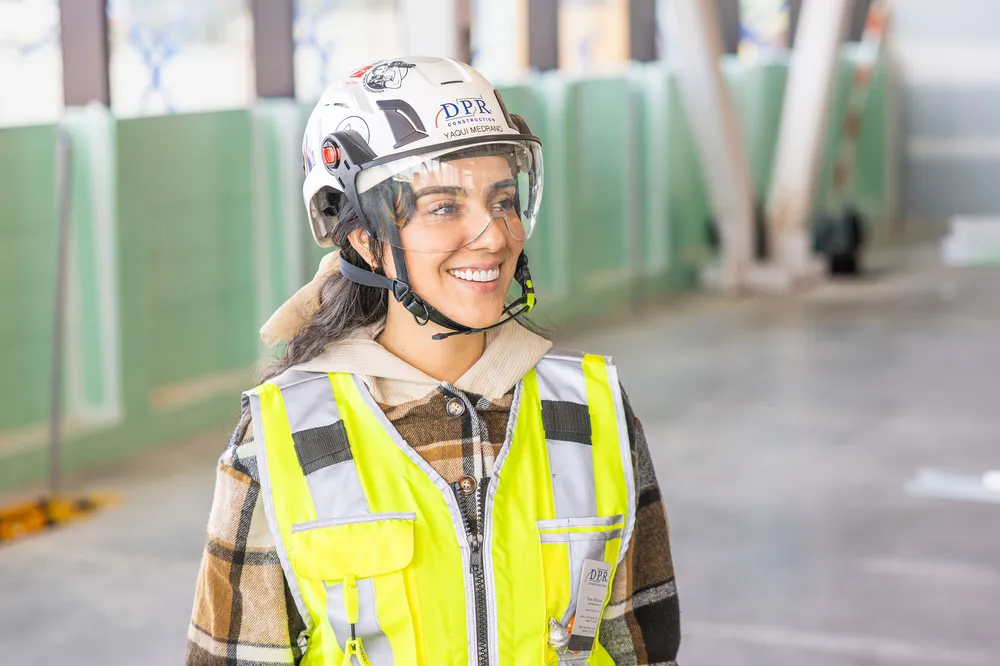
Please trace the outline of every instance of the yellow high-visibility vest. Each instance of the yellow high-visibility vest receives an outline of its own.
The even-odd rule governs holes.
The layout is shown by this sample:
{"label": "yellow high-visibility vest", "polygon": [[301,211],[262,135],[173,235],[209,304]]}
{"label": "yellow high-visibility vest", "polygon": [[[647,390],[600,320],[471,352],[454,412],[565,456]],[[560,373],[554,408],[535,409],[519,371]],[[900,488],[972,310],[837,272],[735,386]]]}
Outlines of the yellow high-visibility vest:
{"label": "yellow high-visibility vest", "polygon": [[[527,666],[559,663],[613,665],[612,659],[585,625],[594,626],[609,601],[615,568],[624,555],[634,527],[636,499],[623,400],[614,366],[602,356],[548,354],[517,386],[506,440],[474,512],[482,514],[482,540],[469,532],[461,491],[448,485],[401,437],[356,376],[290,370],[244,394],[252,413],[264,507],[291,594],[308,628],[302,639],[304,665],[439,666]],[[605,585],[581,600],[577,598],[584,572]],[[605,598],[591,594],[602,588]],[[574,629],[566,647],[566,631]]]}

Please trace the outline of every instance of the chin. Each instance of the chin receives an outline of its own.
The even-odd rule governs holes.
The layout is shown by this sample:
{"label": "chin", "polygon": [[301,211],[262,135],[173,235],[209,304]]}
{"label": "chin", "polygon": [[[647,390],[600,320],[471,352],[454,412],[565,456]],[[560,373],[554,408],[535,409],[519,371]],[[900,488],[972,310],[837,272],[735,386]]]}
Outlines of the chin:
{"label": "chin", "polygon": [[456,322],[472,328],[485,328],[493,325],[499,322],[503,311],[503,306],[486,312],[480,309],[474,308],[461,309],[453,313],[449,312],[444,314]]}

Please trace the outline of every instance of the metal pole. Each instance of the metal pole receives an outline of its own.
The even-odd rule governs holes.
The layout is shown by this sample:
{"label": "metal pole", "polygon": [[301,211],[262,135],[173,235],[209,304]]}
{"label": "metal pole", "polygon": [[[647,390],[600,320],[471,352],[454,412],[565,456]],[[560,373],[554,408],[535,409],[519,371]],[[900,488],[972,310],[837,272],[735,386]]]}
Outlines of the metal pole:
{"label": "metal pole", "polygon": [[106,0],[59,0],[61,49],[62,53],[64,102],[66,106],[84,106],[93,100],[110,107],[109,56]]}
{"label": "metal pole", "polygon": [[66,283],[70,242],[70,228],[71,144],[69,136],[65,131],[61,131],[58,138],[57,159],[57,249],[53,319],[51,382],[50,449],[49,489],[50,497],[56,497],[61,489],[62,451],[61,431],[62,411],[62,366],[66,292]]}

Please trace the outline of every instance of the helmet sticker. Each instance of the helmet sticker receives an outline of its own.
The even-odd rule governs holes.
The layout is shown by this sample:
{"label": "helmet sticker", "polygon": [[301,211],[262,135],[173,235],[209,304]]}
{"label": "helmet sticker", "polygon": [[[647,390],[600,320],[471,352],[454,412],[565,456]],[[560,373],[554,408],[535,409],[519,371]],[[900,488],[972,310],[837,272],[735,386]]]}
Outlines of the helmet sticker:
{"label": "helmet sticker", "polygon": [[379,63],[373,66],[364,74],[363,83],[365,89],[370,92],[377,93],[383,92],[388,89],[400,89],[403,80],[411,69],[417,65],[398,60]]}
{"label": "helmet sticker", "polygon": [[308,134],[304,137],[302,150],[303,154],[303,166],[304,170],[307,175],[312,171],[314,164],[312,154],[312,148],[308,139]]}
{"label": "helmet sticker", "polygon": [[475,123],[495,123],[496,121],[493,117],[493,111],[487,106],[486,102],[481,95],[477,97],[461,98],[441,104],[438,112],[435,117],[435,128],[452,127],[464,124]]}
{"label": "helmet sticker", "polygon": [[360,68],[354,72],[349,76],[349,81],[354,81],[362,78],[373,66],[369,65]]}
{"label": "helmet sticker", "polygon": [[370,143],[370,130],[368,125],[364,119],[358,116],[349,116],[340,122],[334,131],[340,132],[352,130],[358,133],[366,143]]}

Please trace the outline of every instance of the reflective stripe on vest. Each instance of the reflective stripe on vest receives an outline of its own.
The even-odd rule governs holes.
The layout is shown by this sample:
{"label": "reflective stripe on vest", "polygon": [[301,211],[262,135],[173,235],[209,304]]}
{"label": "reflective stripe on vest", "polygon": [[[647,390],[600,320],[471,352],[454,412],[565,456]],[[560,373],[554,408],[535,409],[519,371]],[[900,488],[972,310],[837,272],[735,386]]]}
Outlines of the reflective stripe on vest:
{"label": "reflective stripe on vest", "polygon": [[[265,510],[290,589],[307,626],[308,640],[302,664],[341,664],[353,628],[371,665],[478,664],[476,594],[470,567],[471,550],[462,514],[453,490],[400,436],[357,377],[289,371],[245,394],[252,411]],[[584,558],[604,560],[614,569],[625,552],[634,524],[635,494],[622,398],[613,366],[602,357],[549,354],[516,389],[507,436],[488,487],[482,556],[490,664],[613,663],[596,640],[591,653],[559,655],[548,643],[550,619],[566,625],[572,617]]]}

